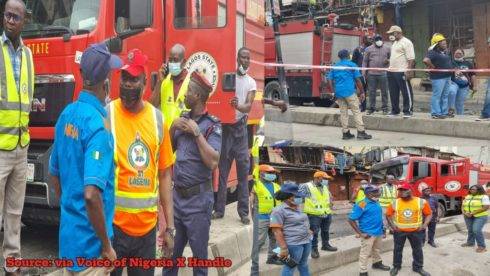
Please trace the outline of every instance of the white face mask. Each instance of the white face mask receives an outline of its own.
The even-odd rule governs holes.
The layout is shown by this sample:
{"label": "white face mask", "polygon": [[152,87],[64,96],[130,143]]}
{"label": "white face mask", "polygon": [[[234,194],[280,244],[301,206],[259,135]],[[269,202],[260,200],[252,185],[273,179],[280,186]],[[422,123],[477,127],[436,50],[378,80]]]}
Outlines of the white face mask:
{"label": "white face mask", "polygon": [[381,40],[379,40],[375,42],[375,45],[379,47],[381,47],[383,45],[383,41]]}
{"label": "white face mask", "polygon": [[464,61],[464,58],[460,57],[462,58],[454,58],[455,61],[459,61],[460,62]]}
{"label": "white face mask", "polygon": [[238,69],[239,69],[239,72],[243,75],[247,74],[247,73],[249,69],[250,68],[244,69],[242,65],[240,65]]}
{"label": "white face mask", "polygon": [[397,38],[393,35],[390,35],[389,38],[390,41],[395,41],[396,39]]}

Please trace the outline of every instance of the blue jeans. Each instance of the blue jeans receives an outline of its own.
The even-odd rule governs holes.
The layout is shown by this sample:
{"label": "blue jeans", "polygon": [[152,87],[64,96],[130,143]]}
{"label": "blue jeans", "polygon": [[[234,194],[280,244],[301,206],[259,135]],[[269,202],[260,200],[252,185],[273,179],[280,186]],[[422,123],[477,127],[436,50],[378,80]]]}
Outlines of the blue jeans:
{"label": "blue jeans", "polygon": [[481,217],[470,217],[472,218],[464,217],[464,218],[468,232],[467,244],[474,245],[476,240],[478,247],[482,247],[485,248],[485,239],[482,230],[486,222],[487,222],[488,216],[483,216]]}
{"label": "blue jeans", "polygon": [[[300,245],[288,245],[288,250],[291,258],[292,258],[298,263],[297,267],[301,276],[309,276],[310,274],[308,266],[308,260],[311,250],[311,243],[308,243]],[[292,268],[284,264],[281,276],[293,276],[296,267]]]}
{"label": "blue jeans", "polygon": [[467,97],[469,90],[469,86],[460,88],[456,83],[452,82],[451,81],[448,103],[449,108],[455,110],[457,115],[463,115],[464,113],[464,103]]}
{"label": "blue jeans", "polygon": [[483,118],[490,118],[490,77],[487,81],[487,88],[486,95],[484,103],[484,106],[481,114]]}
{"label": "blue jeans", "polygon": [[447,77],[442,79],[432,79],[432,91],[433,89],[431,100],[431,115],[439,116],[448,114],[448,99],[450,90],[451,78]]}
{"label": "blue jeans", "polygon": [[331,224],[332,218],[331,214],[325,217],[310,215],[308,215],[310,225],[310,229],[313,233],[312,245],[312,249],[318,249],[318,235],[320,232],[321,236],[322,242],[322,247],[325,247],[329,245],[329,229]]}

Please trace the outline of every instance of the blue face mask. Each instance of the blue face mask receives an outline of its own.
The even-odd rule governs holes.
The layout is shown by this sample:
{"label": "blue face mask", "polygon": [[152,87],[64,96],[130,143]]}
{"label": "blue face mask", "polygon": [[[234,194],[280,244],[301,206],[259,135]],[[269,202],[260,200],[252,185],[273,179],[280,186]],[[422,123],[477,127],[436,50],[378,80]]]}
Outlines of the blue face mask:
{"label": "blue face mask", "polygon": [[295,197],[294,200],[294,204],[296,205],[300,205],[304,203],[304,198],[299,197]]}
{"label": "blue face mask", "polygon": [[269,173],[264,173],[263,176],[264,180],[267,181],[271,182],[276,180],[277,176],[275,174]]}
{"label": "blue face mask", "polygon": [[322,180],[321,181],[321,185],[326,186],[328,186],[329,182],[329,181],[324,179]]}
{"label": "blue face mask", "polygon": [[182,70],[181,65],[181,63],[169,63],[168,66],[169,71],[172,76],[176,76],[180,74]]}

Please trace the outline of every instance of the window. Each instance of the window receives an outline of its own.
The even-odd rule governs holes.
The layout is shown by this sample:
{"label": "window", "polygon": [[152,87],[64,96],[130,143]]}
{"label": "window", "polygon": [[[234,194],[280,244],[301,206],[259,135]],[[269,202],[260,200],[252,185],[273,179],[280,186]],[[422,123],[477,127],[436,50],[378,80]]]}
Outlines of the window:
{"label": "window", "polygon": [[239,14],[237,14],[236,21],[236,30],[237,28],[236,37],[236,53],[239,51],[237,50],[244,46],[244,38],[245,22],[245,18],[243,15]]}
{"label": "window", "polygon": [[[130,19],[130,1],[128,0],[118,0],[116,1],[115,2],[115,28],[117,33],[121,33],[126,32],[131,30],[129,17]],[[147,13],[149,13],[147,18],[152,18],[152,13],[151,15],[152,8],[150,8]],[[153,1],[151,1],[150,6],[153,6]],[[149,21],[152,22],[152,20]]]}
{"label": "window", "polygon": [[61,36],[67,33],[77,34],[82,33],[87,33],[93,30],[97,26],[98,19],[100,0],[26,0],[26,7],[31,12],[23,31],[22,36],[27,38],[40,37],[46,37]]}
{"label": "window", "polygon": [[429,163],[427,162],[419,161],[421,162],[414,162],[413,165],[413,179],[418,179],[431,176],[431,168]]}
{"label": "window", "polygon": [[451,164],[445,164],[441,165],[441,175],[444,176],[450,176],[463,175],[464,173],[464,163],[453,163]]}
{"label": "window", "polygon": [[175,9],[174,18],[174,26],[179,29],[198,28],[218,28],[226,26],[226,15],[227,7],[226,0],[174,0]]}

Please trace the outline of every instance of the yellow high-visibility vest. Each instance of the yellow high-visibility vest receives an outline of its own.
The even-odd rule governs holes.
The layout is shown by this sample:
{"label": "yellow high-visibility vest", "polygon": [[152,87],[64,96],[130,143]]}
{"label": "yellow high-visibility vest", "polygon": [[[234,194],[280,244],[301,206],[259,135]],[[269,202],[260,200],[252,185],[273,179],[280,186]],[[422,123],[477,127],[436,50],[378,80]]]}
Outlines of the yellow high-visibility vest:
{"label": "yellow high-visibility vest", "polygon": [[161,84],[160,99],[160,107],[162,114],[170,127],[175,119],[180,117],[181,113],[186,110],[184,102],[185,96],[187,92],[191,74],[188,72],[180,88],[176,98],[174,100],[174,83],[170,73]]}
{"label": "yellow high-visibility vest", "polygon": [[388,207],[397,197],[397,189],[395,185],[392,185],[391,189],[387,184],[383,184],[381,187],[381,195],[379,199],[379,201],[380,205],[384,208]]}
{"label": "yellow high-visibility vest", "polygon": [[273,208],[278,205],[282,203],[281,202],[274,199],[274,195],[276,192],[280,190],[280,186],[276,183],[273,182],[273,188],[274,194],[270,195],[272,194],[270,192],[262,181],[258,180],[256,180],[254,185],[254,189],[257,196],[258,202],[258,210],[259,214],[269,214],[271,213]]}
{"label": "yellow high-visibility vest", "polygon": [[[485,195],[474,195],[476,196],[471,195],[467,195],[463,201],[463,208],[464,212],[471,212],[483,208],[483,204],[482,200],[484,196]],[[489,213],[487,209],[486,211],[479,213],[474,215],[474,217],[479,217],[488,216]]]}
{"label": "yellow high-visibility vest", "polygon": [[311,181],[307,185],[311,196],[306,198],[303,211],[307,214],[314,215],[326,215],[331,214],[330,203],[330,194],[327,186],[322,186],[322,193]]}
{"label": "yellow high-visibility vest", "polygon": [[365,197],[366,197],[363,189],[359,189],[356,196],[355,203],[359,203],[361,201],[365,199]]}
{"label": "yellow high-visibility vest", "polygon": [[26,147],[30,141],[30,137],[28,128],[29,122],[29,117],[34,89],[34,71],[32,53],[28,47],[21,45],[22,49],[22,56],[20,78],[18,88],[14,75],[14,71],[10,57],[7,43],[2,43],[2,51],[0,51],[0,150],[14,150],[17,146]]}
{"label": "yellow high-visibility vest", "polygon": [[422,210],[425,203],[424,199],[416,197],[412,197],[414,198],[408,202],[401,199],[397,199],[393,201],[394,217],[393,221],[398,228],[403,229],[412,229],[420,227],[422,225],[423,221],[422,222],[423,217]]}

